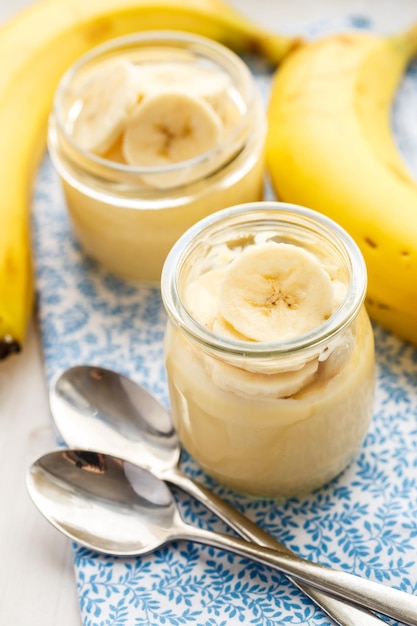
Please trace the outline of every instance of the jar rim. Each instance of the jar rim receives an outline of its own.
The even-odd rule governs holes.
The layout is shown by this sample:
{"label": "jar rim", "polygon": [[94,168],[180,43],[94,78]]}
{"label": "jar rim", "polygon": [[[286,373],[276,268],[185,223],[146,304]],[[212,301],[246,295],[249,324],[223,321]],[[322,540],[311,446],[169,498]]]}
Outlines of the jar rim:
{"label": "jar rim", "polygon": [[[220,353],[268,358],[303,352],[323,346],[346,328],[358,314],[365,300],[367,284],[367,270],[363,256],[357,244],[347,231],[336,222],[323,214],[300,205],[275,201],[262,201],[237,205],[218,211],[199,221],[186,231],[177,241],[171,249],[164,263],[161,279],[161,295],[168,317],[188,336],[201,345]],[[193,250],[198,244],[212,236],[217,226],[246,225],[271,218],[277,224],[296,218],[298,226],[309,232],[313,229],[332,244],[337,246],[349,266],[350,280],[346,296],[340,306],[330,317],[317,327],[302,335],[285,340],[266,342],[250,342],[218,335],[196,321],[187,309],[181,297],[179,283],[181,269]]]}
{"label": "jar rim", "polygon": [[[256,86],[250,71],[242,59],[223,44],[202,36],[184,31],[168,30],[150,30],[117,37],[96,46],[80,57],[62,76],[56,91],[49,120],[50,130],[56,126],[72,150],[83,158],[84,162],[99,168],[104,172],[115,173],[136,177],[176,173],[186,168],[196,168],[223,153],[231,153],[225,149],[235,144],[240,144],[240,151],[244,146],[240,138],[251,118],[257,97]],[[214,61],[221,67],[221,61],[228,67],[234,67],[243,83],[245,91],[244,95],[246,110],[238,124],[225,136],[219,144],[207,151],[190,159],[171,164],[155,166],[136,166],[112,161],[82,148],[78,144],[66,130],[66,124],[61,105],[72,81],[79,71],[105,54],[146,44],[173,46],[177,44],[196,52],[216,55]],[[225,165],[216,162],[216,166],[213,171]],[[175,183],[166,189],[178,187]],[[239,152],[238,148],[234,154],[233,159]]]}

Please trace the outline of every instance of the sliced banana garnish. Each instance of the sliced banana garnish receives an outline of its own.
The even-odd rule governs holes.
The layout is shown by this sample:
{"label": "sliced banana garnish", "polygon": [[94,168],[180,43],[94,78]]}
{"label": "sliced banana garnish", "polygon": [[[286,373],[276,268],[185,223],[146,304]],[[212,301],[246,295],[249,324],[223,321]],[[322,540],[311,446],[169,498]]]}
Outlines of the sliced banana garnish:
{"label": "sliced banana garnish", "polygon": [[72,134],[74,139],[81,148],[99,155],[103,154],[111,148],[118,138],[122,131],[125,123],[138,98],[137,76],[135,66],[127,60],[120,58],[111,61],[93,75],[82,87],[77,105],[79,112],[73,121]]}
{"label": "sliced banana garnish", "polygon": [[244,113],[236,101],[230,97],[220,97],[216,100],[212,99],[210,102],[216,112],[219,116],[222,122],[225,133],[233,130],[240,122]]}
{"label": "sliced banana garnish", "polygon": [[[200,323],[221,337],[242,341],[279,341],[300,335],[318,326],[331,315],[334,309],[334,282],[315,255],[297,246],[286,243],[268,242],[248,247],[231,261],[226,261],[224,266],[208,271],[192,281],[185,292],[184,301],[190,314]],[[319,369],[325,367],[318,355],[296,356],[278,361],[245,359],[237,365],[202,353],[201,357],[207,374],[220,389],[251,397],[259,395],[276,398],[290,397],[297,393],[315,380]]]}
{"label": "sliced banana garnish", "polygon": [[333,313],[333,292],[330,278],[314,255],[295,245],[270,242],[262,245],[248,247],[227,267],[220,291],[220,311],[224,318],[240,333],[256,341],[275,341],[297,337],[319,326]]}
{"label": "sliced banana garnish", "polygon": [[213,330],[219,313],[219,299],[220,285],[224,276],[225,268],[218,268],[204,273],[195,280],[191,282],[186,290],[184,299],[187,309],[193,318],[208,329]]}
{"label": "sliced banana garnish", "polygon": [[230,77],[224,72],[218,69],[206,68],[191,63],[171,62],[162,63],[162,61],[154,64],[148,63],[140,67],[140,84],[143,95],[150,96],[173,91],[203,98],[209,100],[216,99],[225,94],[231,83]]}
{"label": "sliced banana garnish", "polygon": [[[220,118],[209,104],[200,98],[181,93],[165,92],[146,99],[138,105],[134,114],[130,117],[125,129],[122,150],[128,164],[140,167],[166,166],[189,160],[213,149],[222,141],[222,124]],[[177,183],[183,183],[191,177],[196,177],[196,172],[191,167],[188,173],[185,169],[181,172],[153,173],[148,176],[153,185],[163,187]]]}
{"label": "sliced banana garnish", "polygon": [[318,363],[317,359],[307,362],[298,370],[285,371],[274,373],[262,373],[236,367],[230,364],[206,357],[204,361],[206,370],[216,386],[225,391],[235,392],[242,396],[254,397],[258,396],[276,398],[291,397],[309,384],[315,379],[318,368]]}
{"label": "sliced banana garnish", "polygon": [[[237,125],[243,114],[239,102],[234,99],[231,79],[228,74],[219,69],[204,67],[180,60],[136,63],[126,58],[117,58],[106,62],[100,68],[93,70],[79,87],[79,96],[71,109],[72,135],[80,147],[116,163],[140,167],[162,168],[198,157],[220,145],[231,128]],[[163,188],[180,185],[203,177],[216,166],[219,157],[218,153],[213,153],[199,163],[169,172],[156,172],[140,176],[145,187]],[[228,148],[224,147],[220,154],[224,157]]]}
{"label": "sliced banana garnish", "polygon": [[225,129],[230,130],[239,122],[242,116],[244,105],[237,98],[237,92],[233,98],[232,82],[229,75],[217,68],[204,67],[190,63],[172,62],[143,65],[140,69],[140,76],[141,92],[144,98],[154,95],[171,91],[182,93],[203,99],[211,105],[219,116]]}
{"label": "sliced banana garnish", "polygon": [[222,317],[219,310],[215,321],[213,325],[213,331],[217,334],[222,337],[240,341],[252,342],[253,340],[243,335],[236,330],[234,326],[233,326]]}
{"label": "sliced banana garnish", "polygon": [[221,267],[206,272],[190,283],[185,293],[185,303],[188,311],[199,323],[220,336],[242,341],[251,341],[239,333],[222,317],[219,309],[220,289],[225,272],[225,267]]}

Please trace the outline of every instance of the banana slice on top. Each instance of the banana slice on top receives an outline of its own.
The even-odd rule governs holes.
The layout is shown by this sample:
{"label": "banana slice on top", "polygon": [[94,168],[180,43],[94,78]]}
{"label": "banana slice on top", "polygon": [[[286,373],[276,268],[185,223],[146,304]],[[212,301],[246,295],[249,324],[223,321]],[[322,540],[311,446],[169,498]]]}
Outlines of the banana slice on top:
{"label": "banana slice on top", "polygon": [[143,64],[140,68],[141,84],[144,95],[155,95],[165,92],[173,91],[203,98],[209,100],[216,99],[225,94],[231,83],[230,76],[221,70],[203,67],[191,63],[177,62],[167,62],[163,63],[159,62],[154,64]]}
{"label": "banana slice on top", "polygon": [[317,327],[330,317],[333,311],[333,292],[330,278],[315,256],[307,251],[293,244],[269,242],[261,245],[248,247],[227,267],[220,291],[220,311],[224,318],[240,333],[256,341],[275,341],[297,337]]}
{"label": "banana slice on top", "polygon": [[190,314],[202,325],[212,331],[219,313],[218,305],[220,286],[222,280],[224,276],[224,268],[219,268],[206,272],[190,283],[185,293],[185,303]]}
{"label": "banana slice on top", "polygon": [[211,105],[219,116],[226,130],[233,128],[241,119],[245,109],[243,102],[240,102],[237,91],[233,88],[230,76],[218,68],[205,67],[190,63],[178,62],[164,62],[166,63],[145,64],[140,67],[140,75],[141,93],[146,97],[166,92],[173,91],[186,94],[204,99]]}
{"label": "banana slice on top", "polygon": [[206,272],[190,283],[185,293],[185,303],[189,312],[199,323],[222,337],[236,339],[242,341],[251,341],[249,338],[245,337],[236,331],[222,316],[219,309],[219,299],[221,283],[224,277],[225,271],[225,267],[220,267]]}
{"label": "banana slice on top", "polygon": [[72,136],[81,148],[99,155],[106,153],[116,141],[123,129],[127,119],[138,99],[138,80],[135,66],[127,60],[120,58],[108,62],[89,79],[82,87],[77,105],[79,112],[73,121]]}
{"label": "banana slice on top", "polygon": [[[222,139],[222,122],[211,106],[201,98],[182,93],[165,92],[147,98],[138,106],[126,124],[123,140],[123,154],[128,164],[140,167],[166,166],[189,160],[215,148]],[[176,183],[182,183],[197,175],[192,169],[181,172],[153,173],[148,176],[150,184],[162,187]]]}

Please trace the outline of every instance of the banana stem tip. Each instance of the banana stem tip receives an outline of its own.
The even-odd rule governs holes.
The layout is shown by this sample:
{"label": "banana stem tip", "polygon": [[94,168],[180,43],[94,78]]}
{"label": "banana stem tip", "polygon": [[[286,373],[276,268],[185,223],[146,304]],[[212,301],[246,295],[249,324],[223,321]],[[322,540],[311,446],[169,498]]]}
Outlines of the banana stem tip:
{"label": "banana stem tip", "polygon": [[0,340],[0,361],[3,360],[12,354],[19,353],[21,350],[21,344],[17,341],[13,339],[10,335],[7,335]]}

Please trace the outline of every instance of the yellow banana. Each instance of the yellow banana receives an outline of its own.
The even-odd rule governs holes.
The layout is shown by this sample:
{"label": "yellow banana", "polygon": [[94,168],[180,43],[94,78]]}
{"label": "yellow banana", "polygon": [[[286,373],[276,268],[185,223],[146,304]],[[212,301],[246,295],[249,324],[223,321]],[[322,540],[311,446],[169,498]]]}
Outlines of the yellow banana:
{"label": "yellow banana", "polygon": [[46,123],[54,92],[61,75],[77,58],[93,46],[111,38],[136,31],[154,29],[169,29],[191,31],[217,40],[239,52],[257,52],[276,64],[298,42],[295,38],[279,36],[256,26],[221,0],[42,0],[16,16],[0,28],[0,56],[2,60],[0,76],[0,134],[2,145],[0,153],[0,176],[3,186],[0,202],[0,359],[20,349],[31,312],[33,297],[30,238],[30,194],[34,172],[45,146]]}
{"label": "yellow banana", "polygon": [[269,132],[267,142],[267,164],[277,196],[282,200],[308,206],[331,217],[349,231],[363,252],[368,268],[367,308],[374,320],[403,338],[417,344],[417,182],[410,174],[396,146],[391,126],[391,109],[394,96],[408,63],[417,52],[417,26],[397,36],[384,37],[362,32],[334,34],[304,45],[285,60],[274,76],[268,110]]}

